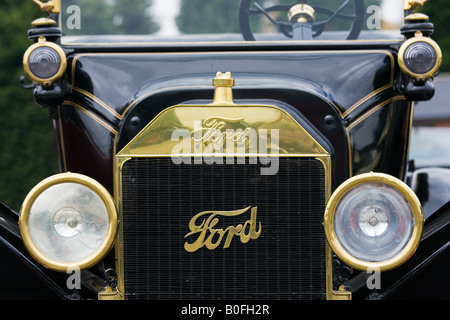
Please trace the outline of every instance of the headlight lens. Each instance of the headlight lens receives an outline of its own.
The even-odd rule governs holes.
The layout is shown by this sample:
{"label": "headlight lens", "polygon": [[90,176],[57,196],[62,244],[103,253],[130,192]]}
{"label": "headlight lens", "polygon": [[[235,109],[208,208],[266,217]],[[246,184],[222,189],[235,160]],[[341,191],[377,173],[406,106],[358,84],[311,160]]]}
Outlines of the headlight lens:
{"label": "headlight lens", "polygon": [[25,245],[32,256],[42,264],[49,268],[60,271],[66,271],[69,266],[77,266],[81,269],[89,267],[98,262],[109,250],[113,243],[117,228],[117,216],[114,204],[110,195],[100,184],[88,177],[77,174],[67,173],[50,177],[39,184],[29,193],[22,207],[19,223],[21,232]]}
{"label": "headlight lens", "polygon": [[40,38],[38,42],[32,45],[25,53],[23,61],[24,69],[28,77],[35,82],[44,85],[48,85],[62,76],[65,71],[67,64],[65,54],[61,47],[54,43],[45,41],[45,38]]}
{"label": "headlight lens", "polygon": [[440,49],[436,42],[427,37],[423,37],[420,32],[414,37],[406,41],[401,47],[399,51],[399,64],[404,73],[414,78],[421,79],[431,78],[437,72],[440,67],[442,59],[442,54]]}
{"label": "headlight lens", "polygon": [[325,216],[325,225],[327,237],[331,247],[340,258],[353,267],[364,270],[370,267],[376,267],[385,270],[393,268],[404,262],[417,248],[422,231],[423,217],[420,204],[417,198],[409,188],[401,181],[391,176],[379,173],[371,173],[358,176],[348,180],[335,191],[328,204]]}
{"label": "headlight lens", "polygon": [[390,259],[400,252],[410,238],[412,232],[414,219],[412,211],[405,198],[396,190],[386,185],[379,183],[365,183],[355,187],[342,197],[336,208],[334,226],[337,238],[347,252],[361,260],[378,262]]}

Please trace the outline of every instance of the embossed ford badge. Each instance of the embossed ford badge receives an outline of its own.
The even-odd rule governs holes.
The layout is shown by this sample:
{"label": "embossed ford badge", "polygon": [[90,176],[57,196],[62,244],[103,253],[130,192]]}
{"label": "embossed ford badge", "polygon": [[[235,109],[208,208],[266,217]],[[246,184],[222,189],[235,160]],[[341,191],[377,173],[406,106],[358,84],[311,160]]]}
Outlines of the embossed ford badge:
{"label": "embossed ford badge", "polygon": [[[225,230],[221,228],[214,228],[220,220],[220,217],[230,217],[243,215],[250,210],[250,206],[242,209],[230,211],[204,211],[193,216],[189,223],[190,232],[184,236],[187,238],[197,234],[197,239],[191,243],[186,242],[184,246],[185,250],[189,252],[194,252],[205,246],[210,250],[215,250],[221,243],[226,233],[226,238],[223,247],[224,249],[229,247],[234,236],[239,236],[242,243],[246,243],[251,239],[256,240],[260,235],[262,230],[260,221],[257,229],[257,207],[251,208],[250,219],[236,226],[228,226]],[[217,240],[213,240],[216,235],[218,236]],[[198,219],[201,224],[196,224]]]}

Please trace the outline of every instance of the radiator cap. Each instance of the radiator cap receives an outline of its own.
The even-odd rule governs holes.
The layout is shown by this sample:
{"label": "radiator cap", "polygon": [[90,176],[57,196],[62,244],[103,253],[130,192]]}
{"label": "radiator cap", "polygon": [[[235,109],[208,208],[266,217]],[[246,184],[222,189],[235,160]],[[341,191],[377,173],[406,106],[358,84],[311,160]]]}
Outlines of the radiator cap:
{"label": "radiator cap", "polygon": [[213,86],[215,86],[215,90],[214,97],[212,104],[215,105],[234,105],[232,92],[232,88],[235,82],[231,77],[231,73],[229,72],[223,73],[219,71],[216,76],[213,80]]}

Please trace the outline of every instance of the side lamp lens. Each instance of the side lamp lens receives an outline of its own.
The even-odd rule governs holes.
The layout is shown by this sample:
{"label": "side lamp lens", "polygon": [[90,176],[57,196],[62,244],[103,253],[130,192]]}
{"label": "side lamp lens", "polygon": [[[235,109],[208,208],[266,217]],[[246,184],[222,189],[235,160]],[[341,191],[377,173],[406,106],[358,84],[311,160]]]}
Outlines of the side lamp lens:
{"label": "side lamp lens", "polygon": [[424,36],[418,31],[415,36],[405,41],[400,48],[398,54],[398,61],[401,69],[407,76],[421,80],[432,78],[440,68],[442,61],[442,53],[440,48],[436,42],[430,38]]}
{"label": "side lamp lens", "polygon": [[437,60],[437,55],[435,49],[429,44],[425,42],[419,41],[411,45],[405,50],[404,57],[404,62],[406,67],[412,72],[418,74],[425,74],[431,71],[435,67]]}
{"label": "side lamp lens", "polygon": [[57,52],[52,48],[42,46],[44,47],[39,47],[32,51],[28,58],[28,66],[32,74],[39,78],[44,79],[49,79],[53,77],[57,74],[61,67],[61,59]]}
{"label": "side lamp lens", "polygon": [[24,71],[31,80],[36,83],[45,85],[49,85],[56,80],[62,77],[67,67],[67,62],[65,52],[60,46],[55,43],[46,41],[44,37],[40,37],[37,43],[30,46],[24,55],[23,60]]}
{"label": "side lamp lens", "polygon": [[24,203],[20,217],[19,225],[25,245],[32,256],[38,261],[49,268],[60,271],[64,271],[70,266],[77,266],[81,269],[89,267],[98,262],[109,250],[114,240],[117,227],[117,218],[115,208],[112,199],[103,187],[89,178],[84,176],[73,174],[60,174],[45,180],[31,191]]}

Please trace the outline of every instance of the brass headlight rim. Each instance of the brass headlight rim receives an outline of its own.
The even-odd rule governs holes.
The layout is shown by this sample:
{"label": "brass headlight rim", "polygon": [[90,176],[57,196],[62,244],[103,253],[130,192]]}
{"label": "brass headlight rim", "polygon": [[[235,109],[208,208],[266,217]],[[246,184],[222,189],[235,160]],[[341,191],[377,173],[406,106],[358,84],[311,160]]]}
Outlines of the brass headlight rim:
{"label": "brass headlight rim", "polygon": [[[118,228],[118,219],[116,207],[113,198],[105,188],[97,181],[85,175],[68,172],[53,175],[45,179],[36,185],[28,194],[23,203],[19,217],[19,227],[24,245],[30,255],[38,262],[47,268],[57,271],[66,272],[69,268],[76,267],[80,269],[85,269],[91,267],[96,264],[109,252],[113,245],[115,240]],[[108,230],[103,244],[88,257],[75,263],[65,263],[56,261],[47,257],[36,247],[31,238],[29,230],[28,221],[30,214],[30,210],[36,199],[46,190],[51,187],[63,183],[76,183],[85,186],[97,194],[100,198],[105,206],[108,216]]]}
{"label": "brass headlight rim", "polygon": [[[67,68],[67,59],[64,50],[57,44],[52,42],[46,41],[45,37],[41,37],[38,41],[29,47],[26,51],[23,58],[23,64],[24,70],[26,74],[33,82],[41,85],[48,86],[54,83],[54,82],[62,77]],[[61,60],[61,64],[59,69],[57,73],[51,77],[47,78],[41,78],[37,76],[30,70],[28,62],[30,56],[32,52],[41,47],[48,47],[56,51]]]}
{"label": "brass headlight rim", "polygon": [[[370,172],[358,175],[347,180],[338,187],[333,193],[329,200],[325,211],[324,220],[324,226],[326,237],[331,248],[342,261],[354,268],[360,270],[375,270],[384,271],[396,268],[402,264],[412,256],[417,249],[421,238],[424,220],[421,204],[414,192],[402,181],[397,178],[387,174]],[[402,194],[411,206],[414,220],[414,224],[410,239],[402,250],[395,256],[387,260],[374,262],[358,259],[347,252],[338,239],[334,229],[334,216],[336,208],[342,197],[355,187],[362,184],[372,182],[377,182],[390,185]]]}
{"label": "brass headlight rim", "polygon": [[[423,36],[421,32],[417,32],[415,36],[405,41],[401,46],[398,53],[398,61],[400,69],[407,75],[418,80],[425,80],[433,77],[440,67],[442,63],[442,52],[438,44],[432,39],[428,37]],[[435,50],[436,54],[436,62],[433,68],[429,71],[423,74],[415,73],[409,70],[405,64],[404,55],[407,49],[412,45],[418,42],[424,42],[428,44]]]}

